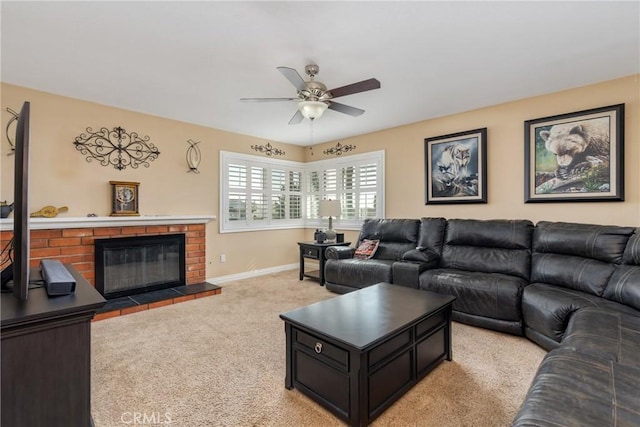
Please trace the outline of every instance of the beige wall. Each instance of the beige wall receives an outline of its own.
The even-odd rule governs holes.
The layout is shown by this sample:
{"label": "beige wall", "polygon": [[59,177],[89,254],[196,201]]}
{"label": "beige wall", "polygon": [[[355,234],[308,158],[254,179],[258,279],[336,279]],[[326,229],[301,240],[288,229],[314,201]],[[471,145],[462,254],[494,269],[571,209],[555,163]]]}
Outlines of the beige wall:
{"label": "beige wall", "polygon": [[[11,117],[6,107],[18,112],[24,101],[31,101],[30,203],[32,212],[46,205],[68,206],[70,211],[60,216],[83,217],[92,212],[105,217],[110,213],[110,180],[140,182],[140,215],[219,215],[219,150],[256,154],[250,147],[267,143],[284,150],[288,160],[304,161],[303,147],[279,143],[87,102],[6,84],[1,84],[1,118],[3,130]],[[215,220],[207,225],[207,277],[215,277],[288,264],[296,262],[298,251],[296,242],[304,238],[304,230],[299,229],[279,231],[219,234],[219,223]],[[152,143],[158,147],[161,156],[147,167],[119,171],[110,166],[105,168],[96,162],[86,162],[84,156],[72,145],[75,138],[91,126],[95,131],[101,127],[113,128],[119,125],[129,132],[134,131],[143,136],[148,135]],[[7,156],[10,148],[3,131],[0,149],[0,200],[13,201],[13,156]],[[203,159],[199,168],[200,174],[187,173],[188,169],[185,158],[189,139],[199,141]],[[222,252],[226,255],[227,263],[219,263]]]}
{"label": "beige wall", "polygon": [[[423,216],[441,216],[449,218],[527,218],[533,220],[569,221],[640,226],[640,173],[637,166],[640,156],[640,74],[593,85],[425,121],[339,141],[358,146],[350,155],[385,149],[386,173],[386,217],[417,218]],[[68,216],[85,216],[88,212],[109,215],[109,180],[140,181],[140,211],[143,215],[166,214],[198,214],[219,215],[219,150],[256,154],[249,146],[270,142],[265,140],[63,97],[5,84],[1,84],[2,128],[10,118],[6,107],[18,110],[25,99],[32,102],[31,210],[47,205],[69,206]],[[625,202],[524,204],[524,121],[625,102]],[[487,157],[488,161],[487,204],[455,205],[424,205],[424,138],[474,129],[488,127]],[[207,226],[207,277],[214,277],[289,264],[297,261],[297,240],[312,239],[313,230],[288,230],[219,234],[217,220]],[[118,170],[87,162],[71,143],[89,126],[94,128],[119,126],[149,136],[162,154],[147,168]],[[269,141],[287,152],[286,160],[311,161],[329,158],[321,152],[338,141],[306,148]],[[0,154],[1,179],[0,200],[13,200],[12,158],[6,155],[9,147],[3,135]],[[185,158],[188,139],[200,141],[203,158],[198,175],[187,173]],[[358,236],[356,231],[346,231],[346,238],[352,241]],[[219,263],[220,253],[226,253],[227,263]]]}
{"label": "beige wall", "polygon": [[[386,216],[414,218],[425,216],[440,216],[448,218],[527,218],[533,220],[568,221],[636,226],[640,225],[640,174],[638,166],[640,158],[640,74],[584,87],[489,107],[341,140],[341,145],[352,144],[358,148],[348,154],[386,149]],[[621,103],[625,103],[625,202],[569,203],[524,203],[524,121]],[[452,205],[424,205],[424,138],[454,133],[484,127],[488,127],[487,146],[488,173],[487,180],[488,204]],[[313,157],[310,150],[306,153],[306,161],[326,158],[322,151],[337,143],[335,142],[313,146]]]}

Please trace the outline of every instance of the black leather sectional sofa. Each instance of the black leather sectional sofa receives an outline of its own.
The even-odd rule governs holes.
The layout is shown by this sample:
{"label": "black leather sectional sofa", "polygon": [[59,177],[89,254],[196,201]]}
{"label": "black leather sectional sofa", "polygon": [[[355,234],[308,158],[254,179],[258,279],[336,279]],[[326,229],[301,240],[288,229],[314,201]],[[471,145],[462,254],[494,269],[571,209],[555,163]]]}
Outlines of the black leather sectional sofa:
{"label": "black leather sectional sofa", "polygon": [[513,425],[524,426],[640,426],[640,228],[559,222],[541,222],[534,224],[527,220],[481,220],[430,218],[415,219],[378,219],[365,221],[358,240],[379,240],[379,247],[372,259],[353,259],[354,248],[333,247],[327,248],[325,272],[326,287],[335,292],[344,293],[381,282],[387,282],[456,296],[453,319],[464,323],[527,337],[549,352],[541,364]]}

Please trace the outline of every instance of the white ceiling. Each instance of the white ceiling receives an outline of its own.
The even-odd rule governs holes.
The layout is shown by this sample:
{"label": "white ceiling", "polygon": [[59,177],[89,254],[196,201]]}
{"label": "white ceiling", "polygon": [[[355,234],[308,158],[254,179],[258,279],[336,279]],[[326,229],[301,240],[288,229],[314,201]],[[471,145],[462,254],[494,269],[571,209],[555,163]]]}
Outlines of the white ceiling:
{"label": "white ceiling", "polygon": [[[128,2],[1,2],[1,80],[7,83],[280,142],[304,145],[339,139],[482,107],[640,73],[640,2],[371,2],[186,2],[182,1]],[[329,110],[314,123],[312,134],[308,119],[295,126],[287,125],[296,108],[295,103],[240,103],[240,97],[295,97],[296,90],[276,69],[277,65],[295,68],[304,77],[304,65],[315,62],[321,67],[317,79],[332,88],[375,77],[381,82],[381,89],[339,98],[339,102],[367,110],[365,114],[356,118]]]}

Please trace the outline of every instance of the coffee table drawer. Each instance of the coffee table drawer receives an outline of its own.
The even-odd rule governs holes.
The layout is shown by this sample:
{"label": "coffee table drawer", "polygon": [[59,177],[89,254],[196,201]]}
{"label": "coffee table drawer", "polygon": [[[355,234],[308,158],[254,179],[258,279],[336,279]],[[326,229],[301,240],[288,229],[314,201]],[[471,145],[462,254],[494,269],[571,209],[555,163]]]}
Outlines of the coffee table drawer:
{"label": "coffee table drawer", "polygon": [[329,343],[321,339],[301,331],[297,330],[295,332],[295,341],[299,344],[311,350],[321,358],[325,357],[337,363],[346,370],[348,369],[349,353],[345,350]]}
{"label": "coffee table drawer", "polygon": [[368,364],[369,368],[373,367],[379,362],[383,361],[388,356],[402,349],[411,345],[411,334],[410,330],[407,330],[379,345],[370,351]]}
{"label": "coffee table drawer", "polygon": [[418,376],[425,374],[435,367],[441,361],[445,358],[447,353],[445,333],[445,328],[443,327],[417,344],[416,349],[416,371]]}
{"label": "coffee table drawer", "polygon": [[416,337],[419,338],[428,333],[434,329],[446,323],[446,314],[443,310],[431,316],[419,323],[416,327]]}

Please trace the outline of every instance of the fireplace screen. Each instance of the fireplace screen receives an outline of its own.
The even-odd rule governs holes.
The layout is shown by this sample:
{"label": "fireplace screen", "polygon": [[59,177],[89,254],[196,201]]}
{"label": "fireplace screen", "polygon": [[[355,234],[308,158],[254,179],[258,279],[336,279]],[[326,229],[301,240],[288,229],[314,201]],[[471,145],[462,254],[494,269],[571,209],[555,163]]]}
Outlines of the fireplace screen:
{"label": "fireplace screen", "polygon": [[127,295],[131,295],[185,284],[185,234],[132,237],[95,240],[96,262],[96,288],[107,298],[113,298]]}

